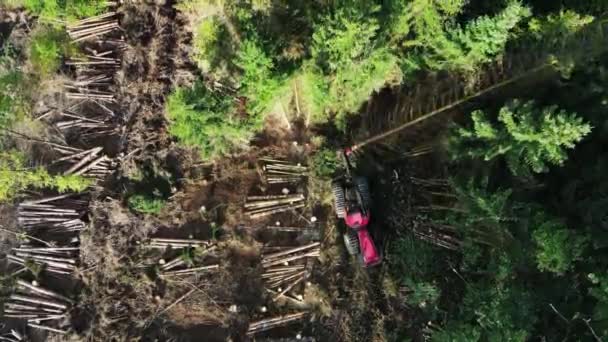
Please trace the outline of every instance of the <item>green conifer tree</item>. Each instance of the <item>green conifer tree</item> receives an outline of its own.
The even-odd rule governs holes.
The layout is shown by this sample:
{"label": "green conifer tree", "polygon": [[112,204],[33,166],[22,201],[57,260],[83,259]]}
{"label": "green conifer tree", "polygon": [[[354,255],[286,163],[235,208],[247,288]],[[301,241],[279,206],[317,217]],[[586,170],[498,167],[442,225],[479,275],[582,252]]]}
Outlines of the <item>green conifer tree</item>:
{"label": "green conifer tree", "polygon": [[501,247],[510,241],[512,237],[506,224],[514,219],[511,213],[512,204],[510,200],[512,192],[509,190],[488,191],[486,181],[479,184],[472,180],[462,184],[455,180],[451,183],[458,200],[458,205],[455,211],[446,216],[447,223],[455,227],[468,239],[497,247]]}
{"label": "green conifer tree", "polygon": [[523,102],[516,100],[510,102],[500,110],[498,117],[499,123],[494,123],[487,118],[485,113],[481,111],[472,112],[473,128],[459,127],[451,137],[449,147],[453,158],[465,156],[472,158],[481,158],[486,161],[491,161],[498,157],[503,156],[513,174],[519,176],[528,176],[532,172],[539,173],[548,171],[548,165],[561,165],[567,159],[567,149],[571,149],[591,131],[591,126],[574,114],[570,114],[563,110],[558,110],[557,106],[539,107],[533,102]]}
{"label": "green conifer tree", "polygon": [[[325,102],[326,109],[322,113],[331,112],[336,113],[336,123],[341,129],[346,126],[346,115],[358,110],[360,105],[367,100],[372,93],[389,84],[399,83],[402,79],[402,75],[398,65],[398,59],[391,51],[380,42],[379,32],[380,26],[376,16],[379,7],[370,4],[356,7],[342,7],[337,9],[334,14],[324,17],[320,24],[316,26],[312,37],[313,43],[311,49],[313,60],[328,80],[328,96]],[[320,82],[316,89],[324,88]]]}
{"label": "green conifer tree", "polygon": [[535,252],[535,256],[538,268],[542,271],[548,271],[559,275],[565,273],[573,266],[573,262],[580,259],[587,242],[586,238],[569,229],[560,221],[549,217],[543,213],[538,213],[533,217],[532,237],[537,247]]}
{"label": "green conifer tree", "polygon": [[274,101],[281,91],[282,81],[273,74],[274,70],[274,65],[273,61],[265,52],[255,39],[250,39],[242,43],[235,62],[242,69],[241,88],[241,93],[247,97],[247,107],[250,121],[260,127],[263,120],[263,115],[269,111]]}
{"label": "green conifer tree", "polygon": [[426,0],[416,0],[411,7],[415,15],[406,13],[398,20],[393,34],[399,38],[409,31],[405,22],[411,21],[411,29],[414,33],[414,37],[404,47],[416,47],[407,53],[403,61],[407,73],[423,68],[432,70],[473,71],[481,64],[492,60],[504,50],[511,33],[518,23],[531,15],[530,9],[518,1],[510,1],[506,7],[501,12],[494,16],[482,16],[462,26],[455,23],[452,16],[461,10],[465,2],[457,1],[448,6]]}

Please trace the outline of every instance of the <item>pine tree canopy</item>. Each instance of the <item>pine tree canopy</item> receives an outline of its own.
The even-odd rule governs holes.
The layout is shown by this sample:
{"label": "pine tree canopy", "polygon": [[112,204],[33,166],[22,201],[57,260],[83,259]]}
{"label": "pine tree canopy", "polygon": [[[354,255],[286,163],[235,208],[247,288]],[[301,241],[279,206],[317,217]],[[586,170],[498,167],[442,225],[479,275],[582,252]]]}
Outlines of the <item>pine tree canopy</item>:
{"label": "pine tree canopy", "polygon": [[497,124],[487,118],[486,114],[480,111],[472,112],[473,128],[467,128],[461,127],[456,129],[454,136],[450,139],[450,147],[456,156],[467,156],[471,158],[480,158],[486,161],[490,161],[503,156],[513,174],[521,176],[536,173],[547,172],[549,165],[562,165],[567,158],[567,150],[571,149],[587,135],[591,132],[591,126],[575,115],[559,109],[555,106],[540,107],[532,101],[524,102],[517,100],[513,100],[499,110]]}

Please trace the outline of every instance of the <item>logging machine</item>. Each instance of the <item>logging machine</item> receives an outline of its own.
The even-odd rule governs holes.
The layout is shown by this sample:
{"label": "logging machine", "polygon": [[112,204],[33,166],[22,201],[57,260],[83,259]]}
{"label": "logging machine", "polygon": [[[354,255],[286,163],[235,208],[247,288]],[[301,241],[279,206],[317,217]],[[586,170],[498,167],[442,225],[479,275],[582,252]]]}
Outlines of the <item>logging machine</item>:
{"label": "logging machine", "polygon": [[343,219],[347,227],[347,230],[343,237],[346,248],[349,254],[357,256],[363,266],[368,267],[376,265],[380,263],[382,259],[381,255],[372,238],[368,228],[371,218],[371,196],[367,178],[353,174],[352,154],[352,150],[348,148],[339,152],[344,164],[345,173],[333,180],[332,187],[335,203],[335,212],[338,218]]}

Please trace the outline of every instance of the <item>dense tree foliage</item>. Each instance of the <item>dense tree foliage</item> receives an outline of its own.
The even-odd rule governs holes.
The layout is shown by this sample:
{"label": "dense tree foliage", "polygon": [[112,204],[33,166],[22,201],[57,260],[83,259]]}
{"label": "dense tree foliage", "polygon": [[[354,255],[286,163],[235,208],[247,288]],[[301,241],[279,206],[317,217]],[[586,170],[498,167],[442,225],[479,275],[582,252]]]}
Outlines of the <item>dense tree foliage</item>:
{"label": "dense tree foliage", "polygon": [[[353,0],[328,3],[291,1],[260,4],[247,1],[218,2],[201,0],[187,0],[176,5],[191,18],[194,41],[193,57],[205,75],[206,86],[214,86],[218,83],[237,90],[236,95],[246,98],[247,116],[261,123],[270,114],[286,116],[303,116],[306,124],[332,122],[342,130],[346,128],[348,118],[374,93],[387,86],[412,82],[418,72],[438,71],[473,72],[482,64],[491,61],[503,52],[517,25],[531,15],[530,8],[517,1],[510,1],[496,15],[484,15],[461,24],[457,18],[464,11],[465,1],[430,1],[426,0],[375,2]],[[221,96],[234,98],[235,94],[222,89]],[[240,149],[238,144],[225,152],[235,152]],[[257,125],[251,131],[258,131],[263,126]]]}
{"label": "dense tree foliage", "polygon": [[532,172],[538,173],[548,171],[547,164],[561,165],[566,158],[566,148],[573,148],[591,129],[590,125],[583,123],[583,120],[562,110],[558,111],[556,106],[537,108],[532,101],[523,103],[516,99],[500,109],[498,116],[500,127],[495,127],[482,111],[476,111],[471,114],[473,125],[472,129],[461,128],[457,129],[457,138],[451,140],[451,147],[454,158],[468,157],[481,158],[487,162],[503,155],[512,173],[516,175],[526,175]]}
{"label": "dense tree foliage", "polygon": [[23,6],[27,10],[34,14],[39,16],[44,20],[51,22],[61,19],[68,20],[75,20],[79,18],[93,16],[100,13],[107,6],[104,1],[92,0],[6,0],[8,6],[17,7]]}
{"label": "dense tree foliage", "polygon": [[[447,310],[447,318],[432,336],[435,341],[523,341],[544,338],[548,340],[603,340],[607,337],[605,282],[601,274],[608,265],[606,237],[606,160],[600,152],[605,141],[607,119],[604,114],[607,93],[604,58],[597,62],[575,68],[570,78],[534,95],[534,101],[508,100],[493,111],[472,111],[470,119],[450,131],[448,149],[456,175],[452,174],[451,188],[456,200],[450,207],[442,204],[431,215],[434,223],[452,228],[462,240],[460,262],[454,266],[458,276],[446,284],[446,280],[427,271],[421,275],[429,281],[443,282],[440,288],[443,300],[459,303],[448,307],[438,306],[436,311],[425,315],[432,317],[443,310]],[[465,293],[461,300],[450,297],[455,285]],[[410,258],[407,249],[399,258]],[[395,262],[397,272],[404,269]],[[487,163],[498,158],[503,158],[496,163]]]}

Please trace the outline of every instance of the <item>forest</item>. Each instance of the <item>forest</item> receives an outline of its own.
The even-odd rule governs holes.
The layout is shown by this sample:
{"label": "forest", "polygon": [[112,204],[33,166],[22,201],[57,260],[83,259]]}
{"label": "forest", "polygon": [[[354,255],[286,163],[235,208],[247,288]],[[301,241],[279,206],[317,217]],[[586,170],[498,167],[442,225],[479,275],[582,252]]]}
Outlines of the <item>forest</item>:
{"label": "forest", "polygon": [[[0,341],[370,341],[374,342],[563,341],[608,341],[608,77],[608,0],[0,0]],[[369,230],[382,261],[370,267],[348,247],[349,226],[334,185],[350,172],[369,182],[353,202],[369,204]],[[341,160],[344,151],[352,151],[352,171]]]}

